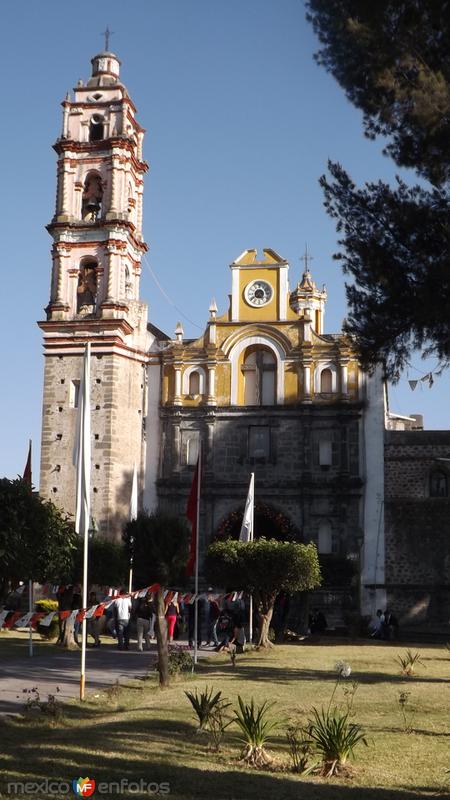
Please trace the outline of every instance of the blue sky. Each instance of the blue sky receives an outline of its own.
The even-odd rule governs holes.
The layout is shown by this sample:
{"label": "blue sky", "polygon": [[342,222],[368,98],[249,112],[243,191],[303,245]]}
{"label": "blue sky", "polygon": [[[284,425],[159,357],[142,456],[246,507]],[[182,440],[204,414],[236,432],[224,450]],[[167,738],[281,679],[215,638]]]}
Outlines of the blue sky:
{"label": "blue sky", "polygon": [[[131,0],[127,4],[113,0],[66,2],[51,0],[36,2],[17,0],[0,7],[0,51],[2,55],[2,119],[0,142],[2,183],[1,208],[3,259],[0,310],[2,372],[0,474],[12,477],[23,470],[29,437],[34,442],[33,481],[38,485],[43,360],[40,331],[35,325],[48,301],[51,239],[44,228],[54,213],[56,156],[51,146],[61,131],[61,101],[78,79],[90,76],[90,58],[104,48],[101,33],[108,24],[113,33],[110,47],[122,61],[121,76],[138,108],[139,122],[146,128],[145,157],[150,164],[145,190],[144,231],[152,270],[179,311],[164,298],[144,264],[140,295],[149,303],[149,320],[171,335],[180,317],[187,337],[197,335],[207,319],[209,302],[214,295],[221,313],[225,310],[230,286],[229,263],[247,247],[272,247],[291,262],[290,286],[298,280],[306,241],[313,256],[312,271],[317,282],[328,284],[326,332],[339,332],[345,312],[344,278],[332,255],[337,249],[334,223],[326,215],[318,182],[329,157],[342,163],[357,182],[381,178],[392,181],[398,169],[381,154],[381,144],[363,138],[360,114],[347,101],[337,83],[312,61],[317,42],[306,20],[302,0]],[[390,394],[392,409],[399,413],[424,412],[426,427],[448,428],[449,375],[437,380],[431,390],[422,382],[412,394],[406,379],[421,377],[428,368],[416,357],[410,372]]]}

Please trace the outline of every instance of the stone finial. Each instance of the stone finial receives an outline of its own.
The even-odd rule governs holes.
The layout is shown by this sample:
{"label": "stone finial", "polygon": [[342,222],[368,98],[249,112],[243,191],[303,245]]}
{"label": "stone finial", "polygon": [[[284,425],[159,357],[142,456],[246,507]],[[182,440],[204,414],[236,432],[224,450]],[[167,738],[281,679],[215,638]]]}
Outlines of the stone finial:
{"label": "stone finial", "polygon": [[209,308],[210,319],[214,319],[216,318],[217,310],[217,305],[215,301],[215,298],[212,298]]}
{"label": "stone finial", "polygon": [[182,343],[183,339],[184,331],[183,327],[180,321],[178,321],[175,330],[175,335],[177,342]]}

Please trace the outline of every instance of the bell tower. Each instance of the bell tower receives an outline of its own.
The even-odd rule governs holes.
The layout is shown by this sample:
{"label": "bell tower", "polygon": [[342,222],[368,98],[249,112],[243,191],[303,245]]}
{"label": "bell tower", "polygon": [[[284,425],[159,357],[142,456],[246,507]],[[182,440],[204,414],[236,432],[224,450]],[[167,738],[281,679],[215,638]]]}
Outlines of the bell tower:
{"label": "bell tower", "polygon": [[146,367],[152,339],[147,329],[147,306],[139,300],[141,259],[147,248],[142,235],[143,179],[148,167],[142,156],[144,130],[136,120],[136,109],[120,77],[120,60],[107,49],[92,58],[92,76],[85,82],[79,80],[72,96],[69,92],[63,102],[62,131],[54,146],[58,158],[55,214],[47,228],[53,240],[50,296],[45,320],[38,323],[43,332],[45,361],[40,492],[70,513],[74,513],[74,471],[72,460],[79,379],[85,342],[90,341],[92,353],[91,417],[93,442],[92,505],[95,524],[106,536],[118,537],[128,512],[134,462],[143,477],[145,459]]}

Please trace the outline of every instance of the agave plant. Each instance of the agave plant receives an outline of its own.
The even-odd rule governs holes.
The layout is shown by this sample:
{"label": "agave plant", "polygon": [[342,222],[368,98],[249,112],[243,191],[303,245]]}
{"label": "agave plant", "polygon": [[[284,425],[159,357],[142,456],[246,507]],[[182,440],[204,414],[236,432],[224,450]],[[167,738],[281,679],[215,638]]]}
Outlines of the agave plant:
{"label": "agave plant", "polygon": [[209,689],[206,685],[205,691],[199,693],[196,688],[195,694],[192,692],[185,691],[185,694],[191,703],[199,722],[199,726],[198,731],[202,731],[207,729],[210,718],[214,710],[222,700],[222,692],[220,691],[213,695],[213,688]]}
{"label": "agave plant", "polygon": [[418,664],[424,666],[423,662],[421,661],[420,654],[417,652],[413,654],[409,648],[403,656],[399,655],[396,659],[400,665],[402,674],[410,676],[414,673],[415,667]]}
{"label": "agave plant", "polygon": [[343,713],[336,708],[319,711],[314,707],[312,710],[313,718],[308,721],[307,734],[314,743],[316,751],[320,755],[326,777],[332,776],[340,766],[344,765],[350,756],[354,758],[354,748],[361,743],[368,746],[365,733],[360,725],[349,721],[349,712]]}
{"label": "agave plant", "polygon": [[252,698],[249,704],[244,702],[240,696],[238,696],[238,703],[239,707],[235,712],[234,720],[238,725],[241,731],[241,735],[239,739],[244,746],[242,753],[241,758],[250,764],[257,767],[265,766],[271,762],[271,758],[265,750],[265,746],[270,737],[271,732],[281,724],[281,720],[268,717],[269,713],[274,704],[266,701],[261,705],[257,707]]}

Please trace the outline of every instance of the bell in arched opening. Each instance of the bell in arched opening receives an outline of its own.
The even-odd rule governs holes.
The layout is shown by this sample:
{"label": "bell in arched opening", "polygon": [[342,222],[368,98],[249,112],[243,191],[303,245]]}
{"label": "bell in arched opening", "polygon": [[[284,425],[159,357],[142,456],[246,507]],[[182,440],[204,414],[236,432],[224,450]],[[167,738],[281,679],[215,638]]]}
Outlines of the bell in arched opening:
{"label": "bell in arched opening", "polygon": [[102,204],[103,190],[101,179],[97,173],[89,173],[85,179],[82,197],[82,219],[88,221],[95,221],[100,217]]}

